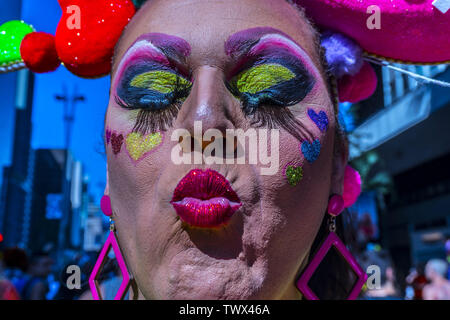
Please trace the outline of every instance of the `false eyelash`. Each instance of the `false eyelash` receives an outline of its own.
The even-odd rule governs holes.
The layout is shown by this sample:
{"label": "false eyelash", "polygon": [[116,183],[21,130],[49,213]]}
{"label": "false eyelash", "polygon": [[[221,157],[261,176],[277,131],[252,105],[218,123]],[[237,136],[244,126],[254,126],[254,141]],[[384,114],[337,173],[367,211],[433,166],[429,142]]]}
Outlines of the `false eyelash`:
{"label": "false eyelash", "polygon": [[[119,101],[123,102],[118,104],[124,108],[133,110],[138,109],[148,109],[152,108],[156,110],[161,109],[161,106],[166,107],[176,103],[181,100],[187,97],[191,89],[192,85],[186,87],[182,86],[178,78],[177,77],[177,81],[172,92],[164,94],[149,90],[146,90],[142,88],[133,88],[129,87],[125,90],[120,90],[116,96],[116,102]],[[139,100],[144,96],[150,96],[152,101],[147,102],[145,103]],[[129,81],[125,81],[125,83],[129,83]]]}
{"label": "false eyelash", "polygon": [[291,70],[296,75],[293,79],[276,84],[269,88],[254,94],[244,92],[240,92],[235,81],[225,81],[225,84],[228,90],[236,97],[241,100],[245,112],[252,113],[261,105],[270,105],[276,107],[285,107],[295,105],[304,99],[313,88],[316,82],[313,76],[302,66],[296,66],[296,60],[288,57],[283,62],[279,59],[258,59],[254,62],[250,61],[243,66],[238,73],[256,66],[268,63],[277,63]]}
{"label": "false eyelash", "polygon": [[288,108],[279,108],[268,105],[259,106],[259,107],[248,113],[243,109],[244,113],[250,118],[250,124],[256,128],[265,127],[269,129],[277,129],[282,128],[289,133],[299,141],[314,141],[314,136],[300,121],[299,122]]}
{"label": "false eyelash", "polygon": [[[132,132],[136,132],[146,136],[147,133],[151,133],[159,131],[167,131],[172,125],[177,116],[182,104],[182,101],[178,101],[174,103],[163,109],[151,110],[140,108],[136,121],[133,127]],[[115,100],[118,105],[125,109],[130,110],[136,110],[136,108],[127,104],[115,96]]]}
{"label": "false eyelash", "polygon": [[[165,131],[172,126],[173,122],[176,118],[183,102],[186,98],[190,91],[191,87],[186,88],[180,85],[178,80],[172,93],[164,95],[162,99],[154,99],[151,103],[146,105],[138,104],[132,104],[124,101],[115,94],[115,102],[121,107],[128,110],[133,110],[140,109],[135,123],[132,132],[137,132],[143,135],[147,134],[148,132]],[[157,106],[165,106],[165,107],[154,110],[149,109],[152,105]]]}
{"label": "false eyelash", "polygon": [[[268,97],[265,99],[257,99],[259,100],[257,104],[251,103],[248,95],[244,95],[238,91],[234,85],[226,81],[226,85],[229,90],[241,103],[241,109],[246,116],[250,118],[250,124],[258,128],[262,127],[266,127],[270,129],[282,128],[292,135],[299,141],[309,140],[310,142],[314,140],[313,135],[301,122],[296,119],[292,113],[287,107],[298,103],[298,101],[281,101],[272,97]],[[309,89],[306,90],[308,93],[315,83],[311,83]]]}

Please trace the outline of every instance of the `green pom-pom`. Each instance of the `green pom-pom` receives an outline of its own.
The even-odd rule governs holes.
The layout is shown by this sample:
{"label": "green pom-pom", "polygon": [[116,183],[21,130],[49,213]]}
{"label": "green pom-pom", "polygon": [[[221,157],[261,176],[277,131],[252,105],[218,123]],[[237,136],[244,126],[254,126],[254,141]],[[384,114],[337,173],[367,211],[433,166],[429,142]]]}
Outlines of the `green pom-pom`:
{"label": "green pom-pom", "polygon": [[21,43],[24,37],[28,34],[34,31],[33,27],[21,21],[13,20],[0,25],[0,67],[8,66],[22,61],[20,53],[20,49]]}

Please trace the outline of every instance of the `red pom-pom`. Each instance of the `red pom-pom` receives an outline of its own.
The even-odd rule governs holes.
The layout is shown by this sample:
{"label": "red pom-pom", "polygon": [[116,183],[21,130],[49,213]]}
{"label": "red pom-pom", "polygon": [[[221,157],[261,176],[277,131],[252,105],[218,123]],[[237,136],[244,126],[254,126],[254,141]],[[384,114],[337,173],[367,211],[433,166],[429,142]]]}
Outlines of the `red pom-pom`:
{"label": "red pom-pom", "polygon": [[361,192],[362,187],[362,183],[360,175],[358,171],[351,167],[352,166],[347,165],[345,170],[344,179],[344,183],[343,194],[342,196],[344,200],[344,207],[347,208],[353,205],[357,200]]}
{"label": "red pom-pom", "polygon": [[22,58],[29,69],[34,72],[39,73],[51,72],[57,69],[61,63],[58,57],[55,46],[55,39],[53,35],[42,32],[33,32],[25,36],[21,43],[20,51]]}
{"label": "red pom-pom", "polygon": [[107,75],[111,69],[111,62],[115,46],[122,33],[123,30],[135,13],[135,7],[131,0],[59,0],[63,13],[62,17],[58,25],[56,33],[56,46],[58,54],[67,69],[78,76],[88,78],[93,78]]}
{"label": "red pom-pom", "polygon": [[3,236],[0,232],[0,242],[4,241],[3,240]]}
{"label": "red pom-pom", "polygon": [[356,103],[366,99],[373,95],[376,89],[378,80],[376,74],[374,70],[369,63],[365,62],[359,72],[353,76],[347,75],[338,80],[339,102],[347,102]]}

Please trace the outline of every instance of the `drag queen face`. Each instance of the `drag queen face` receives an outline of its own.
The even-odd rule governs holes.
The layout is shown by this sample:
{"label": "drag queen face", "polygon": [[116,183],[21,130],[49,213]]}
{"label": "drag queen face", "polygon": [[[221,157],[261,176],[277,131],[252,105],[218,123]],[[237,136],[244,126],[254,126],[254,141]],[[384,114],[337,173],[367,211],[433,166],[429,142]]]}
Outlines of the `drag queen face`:
{"label": "drag queen face", "polygon": [[[342,194],[341,186],[347,154],[337,147],[335,112],[319,57],[315,32],[299,10],[284,0],[238,0],[216,1],[190,0],[151,0],[140,10],[124,32],[115,52],[109,105],[106,117],[105,130],[108,170],[108,182],[106,192],[111,198],[118,239],[128,265],[145,299],[292,299],[301,298],[294,282],[307,262],[308,254],[324,216],[330,194]],[[226,163],[237,159],[241,142],[226,135],[227,129],[239,129],[257,134],[258,162],[250,162],[252,141],[247,144],[244,163]],[[232,146],[222,157],[223,163],[194,162],[195,155],[208,153],[211,140]],[[221,136],[206,140],[204,135],[210,129],[217,129]],[[261,160],[261,143],[270,157],[270,163]],[[200,135],[195,136],[195,123],[201,123]],[[186,154],[193,161],[178,161]],[[218,159],[219,149],[211,153]]]}

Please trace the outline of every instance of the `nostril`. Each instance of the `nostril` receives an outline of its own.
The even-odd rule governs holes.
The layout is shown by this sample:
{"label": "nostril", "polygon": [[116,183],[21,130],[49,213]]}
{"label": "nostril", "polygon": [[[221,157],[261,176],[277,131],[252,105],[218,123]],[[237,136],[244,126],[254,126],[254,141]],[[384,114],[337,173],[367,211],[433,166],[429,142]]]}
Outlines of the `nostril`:
{"label": "nostril", "polygon": [[[184,153],[190,153],[200,149],[200,141],[199,141],[194,137],[190,135],[186,135],[184,136],[180,136],[179,139],[179,143]],[[211,142],[207,142],[208,144]]]}
{"label": "nostril", "polygon": [[[196,150],[200,150],[200,146],[203,153],[207,147],[214,142],[216,142],[216,137],[212,136],[210,140],[206,140],[201,138],[197,140],[194,136],[188,135],[180,136],[178,142],[181,146],[184,153],[190,153]],[[238,137],[234,136],[226,138],[222,136],[218,141],[222,140],[222,143],[220,144],[223,148],[222,156],[224,156],[227,158],[231,158],[236,157],[236,153],[238,148]],[[211,156],[216,156],[216,147],[211,152]]]}
{"label": "nostril", "polygon": [[214,136],[210,138],[212,139],[209,141],[202,140],[202,151],[204,151],[207,146],[215,141],[215,137]]}
{"label": "nostril", "polygon": [[236,158],[237,152],[238,142],[238,138],[235,136],[231,137],[233,138],[227,138],[224,144],[223,145],[224,151],[223,149],[223,154],[226,155],[226,158]]}

